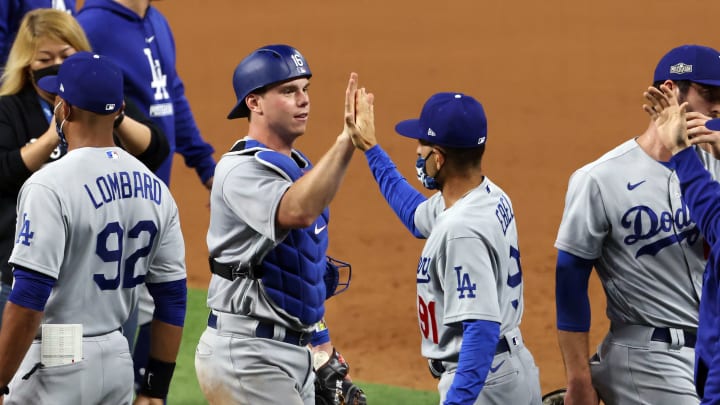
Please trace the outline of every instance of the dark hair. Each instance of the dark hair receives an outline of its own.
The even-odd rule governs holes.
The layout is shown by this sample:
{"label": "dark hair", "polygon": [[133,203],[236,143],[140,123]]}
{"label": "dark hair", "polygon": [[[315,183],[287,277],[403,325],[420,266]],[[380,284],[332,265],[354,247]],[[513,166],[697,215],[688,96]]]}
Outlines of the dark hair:
{"label": "dark hair", "polygon": [[480,166],[485,149],[485,144],[484,144],[474,148],[453,148],[441,146],[437,146],[447,157],[446,164],[459,171],[463,171],[471,168]]}
{"label": "dark hair", "polygon": [[[677,86],[679,90],[681,95],[686,95],[692,83],[691,81],[687,80],[673,80],[673,83]],[[660,89],[660,86],[666,81],[664,80],[660,81],[657,81],[653,83],[653,87]]]}
{"label": "dark hair", "polygon": [[[712,86],[686,80],[680,80],[678,81],[673,81],[680,91],[681,98],[686,97],[690,87],[695,86],[697,91],[702,98],[708,102],[715,103],[720,102],[720,86]],[[660,85],[664,84],[664,81],[660,81],[653,83],[653,86],[659,89]]]}

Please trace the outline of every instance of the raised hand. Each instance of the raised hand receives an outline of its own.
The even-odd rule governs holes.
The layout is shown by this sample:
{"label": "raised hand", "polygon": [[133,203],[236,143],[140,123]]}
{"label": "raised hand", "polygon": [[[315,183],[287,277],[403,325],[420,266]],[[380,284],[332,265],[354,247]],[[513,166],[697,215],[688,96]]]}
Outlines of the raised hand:
{"label": "raised hand", "polygon": [[351,132],[351,139],[356,148],[365,151],[378,143],[375,136],[374,113],[374,94],[368,93],[364,87],[357,90],[355,99],[356,111],[356,117],[355,121],[356,127],[356,131]]}
{"label": "raised hand", "polygon": [[359,149],[365,151],[376,144],[374,120],[374,95],[367,92],[365,88],[357,88],[358,75],[352,72],[350,78],[346,92],[345,109],[345,122],[343,134],[349,136],[354,146]]}
{"label": "raised hand", "polygon": [[655,124],[661,141],[665,147],[673,154],[677,153],[691,145],[688,135],[686,117],[686,112],[687,102],[679,105],[678,100],[675,94],[670,88],[665,85],[661,85],[659,89],[650,86],[643,94],[648,103],[643,105],[643,109],[648,113]]}

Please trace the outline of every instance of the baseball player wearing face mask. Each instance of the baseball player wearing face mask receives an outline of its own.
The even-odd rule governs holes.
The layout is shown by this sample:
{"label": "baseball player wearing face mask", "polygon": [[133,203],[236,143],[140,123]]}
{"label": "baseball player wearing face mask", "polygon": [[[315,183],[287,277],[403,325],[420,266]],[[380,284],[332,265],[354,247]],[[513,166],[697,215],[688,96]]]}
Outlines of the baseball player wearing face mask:
{"label": "baseball player wearing face mask", "polygon": [[[170,153],[155,172],[166,184],[170,185],[171,169],[176,152],[182,155],[187,166],[194,169],[203,185],[209,190],[212,183],[215,167],[214,148],[203,139],[186,96],[184,84],[176,68],[177,57],[173,32],[165,16],[148,0],[85,0],[77,18],[86,33],[94,51],[112,58],[120,64],[125,79],[126,93],[162,130],[169,141]],[[140,381],[144,373],[144,359],[149,348],[150,322],[153,311],[153,305],[148,292],[141,289],[139,312],[123,327],[132,347],[136,326],[140,325],[134,350],[136,381]]]}
{"label": "baseball player wearing face mask", "polygon": [[428,358],[431,372],[439,380],[438,387],[442,404],[539,404],[541,400],[538,370],[531,354],[524,344],[519,327],[523,311],[523,284],[515,216],[510,198],[481,171],[487,133],[487,124],[483,107],[474,98],[460,93],[437,93],[426,102],[419,118],[401,122],[395,127],[398,134],[419,140],[417,167],[419,179],[426,188],[441,190],[428,199],[408,184],[376,141],[373,128],[365,128],[352,142],[365,153],[370,167],[383,195],[401,220],[415,237],[427,239],[417,266],[417,303],[423,356]]}
{"label": "baseball player wearing face mask", "polygon": [[56,76],[45,77],[37,84],[44,90],[57,95],[55,116],[58,134],[68,142],[68,152],[63,158],[32,175],[24,184],[19,195],[15,245],[9,261],[13,266],[15,283],[6,308],[0,338],[0,388],[6,395],[5,404],[52,403],[129,404],[133,396],[132,359],[120,328],[137,302],[137,287],[146,283],[157,304],[153,325],[153,346],[148,364],[148,375],[136,403],[161,404],[167,393],[182,333],[186,301],[184,246],[175,203],[166,186],[142,163],[113,143],[114,120],[123,107],[123,81],[120,69],[106,58],[87,52],[79,52],[65,59]]}
{"label": "baseball player wearing face mask", "polygon": [[[678,177],[666,164],[672,155],[661,142],[654,121],[643,134],[620,145],[597,160],[577,170],[570,179],[563,216],[555,245],[558,249],[556,277],[557,328],[568,380],[567,404],[598,403],[598,397],[608,404],[638,403],[659,404],[695,404],[699,402],[693,382],[698,321],[698,314],[705,262],[704,241],[682,194]],[[673,49],[663,56],[655,69],[654,86],[666,85],[689,105],[688,124],[699,141],[713,135],[704,125],[710,116],[720,112],[720,99],[716,97],[720,80],[720,53],[714,49],[695,45],[685,45]],[[606,292],[610,330],[589,361],[588,332],[590,325],[590,308],[587,293],[588,279],[594,266]],[[699,147],[692,148],[715,179],[720,178],[720,161]]]}

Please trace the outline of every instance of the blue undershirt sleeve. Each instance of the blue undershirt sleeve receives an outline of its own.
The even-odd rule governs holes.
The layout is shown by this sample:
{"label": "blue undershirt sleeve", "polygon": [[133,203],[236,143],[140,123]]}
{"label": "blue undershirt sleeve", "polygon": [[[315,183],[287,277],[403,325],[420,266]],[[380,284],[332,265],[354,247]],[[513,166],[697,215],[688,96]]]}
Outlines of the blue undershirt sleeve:
{"label": "blue undershirt sleeve", "polygon": [[57,280],[49,276],[30,270],[15,266],[13,270],[14,281],[13,288],[9,296],[8,300],[17,305],[37,311],[43,312],[51,291]]}
{"label": "blue undershirt sleeve", "polygon": [[181,327],[183,326],[186,312],[187,298],[187,292],[186,279],[183,279],[174,281],[161,283],[147,283],[146,285],[150,294],[153,298],[155,305],[155,309],[153,318],[169,324]]}
{"label": "blue undershirt sleeve", "polygon": [[463,322],[463,335],[458,365],[452,384],[447,394],[444,405],[454,405],[471,404],[475,402],[483,387],[496,350],[500,331],[500,324],[496,322],[483,320],[470,320]]}
{"label": "blue undershirt sleeve", "polygon": [[556,265],[556,305],[557,329],[565,331],[578,332],[589,332],[591,319],[590,304],[588,294],[588,282],[595,261],[581,258],[565,251],[559,250]]}
{"label": "blue undershirt sleeve", "polygon": [[314,330],[311,338],[311,342],[310,342],[312,346],[318,346],[322,344],[330,342],[330,338],[329,329],[325,328],[327,329],[321,330]]}
{"label": "blue undershirt sleeve", "polygon": [[416,228],[414,222],[414,215],[417,208],[420,204],[426,200],[426,197],[410,185],[397,169],[395,165],[390,158],[379,145],[376,145],[366,151],[365,155],[374,177],[380,188],[381,192],[390,206],[407,229],[417,238],[425,238]]}

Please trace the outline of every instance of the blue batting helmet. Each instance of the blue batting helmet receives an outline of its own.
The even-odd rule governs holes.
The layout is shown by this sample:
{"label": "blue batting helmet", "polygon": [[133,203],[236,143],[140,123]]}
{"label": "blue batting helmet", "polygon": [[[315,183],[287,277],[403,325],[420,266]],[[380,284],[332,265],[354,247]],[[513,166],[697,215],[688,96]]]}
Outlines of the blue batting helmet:
{"label": "blue batting helmet", "polygon": [[250,113],[244,99],[251,93],[269,85],[302,77],[311,77],[312,73],[305,59],[297,49],[287,45],[269,45],[257,49],[241,61],[235,69],[233,77],[233,85],[238,102],[228,115],[228,119],[248,117]]}

